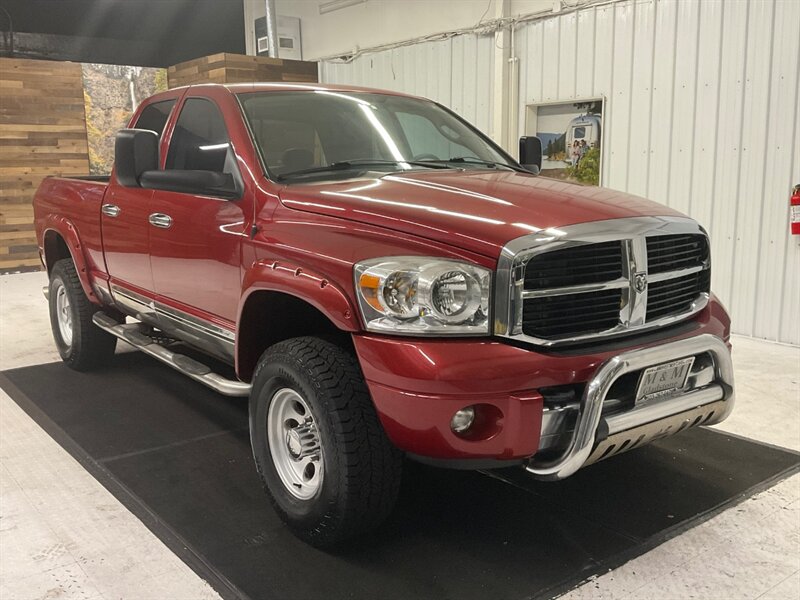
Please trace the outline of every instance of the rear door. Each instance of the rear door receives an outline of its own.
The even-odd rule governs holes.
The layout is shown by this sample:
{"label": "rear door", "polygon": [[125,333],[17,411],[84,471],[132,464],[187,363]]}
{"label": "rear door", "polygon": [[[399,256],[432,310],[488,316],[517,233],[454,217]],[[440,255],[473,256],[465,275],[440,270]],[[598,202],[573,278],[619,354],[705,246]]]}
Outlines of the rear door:
{"label": "rear door", "polygon": [[[160,318],[168,330],[178,330],[209,351],[227,358],[233,355],[233,334],[241,289],[241,244],[246,235],[246,212],[252,205],[243,198],[231,199],[157,190],[150,204],[150,256]],[[218,105],[207,97],[189,97],[184,100],[171,134],[164,169],[208,170],[228,173],[241,180],[227,127]]]}
{"label": "rear door", "polygon": [[[101,220],[105,260],[115,300],[133,312],[144,315],[152,313],[152,300],[155,290],[152,275],[149,253],[149,237],[151,226],[148,221],[153,191],[140,188],[130,188],[119,185],[113,175],[103,202]],[[161,136],[177,100],[177,94],[175,98],[169,98],[146,105],[132,124],[135,128],[152,130]]]}

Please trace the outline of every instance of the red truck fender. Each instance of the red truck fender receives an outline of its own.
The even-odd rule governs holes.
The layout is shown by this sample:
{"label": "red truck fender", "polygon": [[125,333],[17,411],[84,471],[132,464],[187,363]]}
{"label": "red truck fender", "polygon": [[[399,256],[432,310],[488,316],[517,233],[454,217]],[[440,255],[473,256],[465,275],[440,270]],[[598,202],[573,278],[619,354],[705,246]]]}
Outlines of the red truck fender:
{"label": "red truck fender", "polygon": [[51,236],[58,235],[63,239],[70,254],[80,280],[83,289],[87,297],[92,303],[100,305],[102,304],[95,293],[90,283],[88,267],[82,244],[77,229],[71,221],[62,216],[51,214],[46,217],[43,227],[43,242],[46,264],[48,271],[53,267],[53,254],[48,252],[48,246],[56,241]]}
{"label": "red truck fender", "polygon": [[[250,345],[251,324],[246,323],[248,302],[259,292],[273,292],[291,297],[315,309],[323,316],[338,330],[348,332],[359,331],[361,326],[357,312],[348,297],[341,288],[322,275],[311,270],[286,261],[264,260],[256,262],[247,270],[243,279],[243,290],[237,316],[236,349],[236,370],[240,377],[249,378],[255,363],[258,359]],[[264,348],[259,348],[256,352],[260,355]]]}

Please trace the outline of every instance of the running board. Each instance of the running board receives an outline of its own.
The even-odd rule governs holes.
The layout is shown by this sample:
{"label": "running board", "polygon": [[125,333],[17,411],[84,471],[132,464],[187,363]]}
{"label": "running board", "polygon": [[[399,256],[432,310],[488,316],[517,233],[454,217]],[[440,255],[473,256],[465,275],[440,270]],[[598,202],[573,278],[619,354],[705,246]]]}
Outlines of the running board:
{"label": "running board", "polygon": [[142,331],[142,327],[140,323],[122,324],[103,312],[98,310],[93,316],[93,321],[95,325],[131,345],[142,352],[159,360],[185,375],[205,385],[223,395],[241,397],[250,395],[251,385],[238,381],[228,379],[212,371],[210,367],[185,355],[173,352],[158,343]]}

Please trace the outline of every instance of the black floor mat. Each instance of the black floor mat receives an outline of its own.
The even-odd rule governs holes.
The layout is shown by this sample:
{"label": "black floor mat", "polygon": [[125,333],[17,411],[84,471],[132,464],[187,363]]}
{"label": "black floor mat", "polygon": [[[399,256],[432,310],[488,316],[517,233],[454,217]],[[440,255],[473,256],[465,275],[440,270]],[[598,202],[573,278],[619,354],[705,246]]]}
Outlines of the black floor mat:
{"label": "black floor mat", "polygon": [[135,353],[119,355],[109,370],[87,374],[74,373],[59,363],[12,370],[0,375],[0,385],[38,422],[182,558],[225,597],[308,599],[368,598],[515,599],[550,597],[591,575],[614,567],[796,470],[800,462],[796,454],[706,429],[691,430],[589,468],[560,483],[537,483],[515,468],[486,474],[432,469],[410,463],[405,471],[401,499],[395,513],[377,534],[329,554],[307,547],[289,534],[269,507],[256,476],[249,447],[246,400],[223,398],[151,359]]}

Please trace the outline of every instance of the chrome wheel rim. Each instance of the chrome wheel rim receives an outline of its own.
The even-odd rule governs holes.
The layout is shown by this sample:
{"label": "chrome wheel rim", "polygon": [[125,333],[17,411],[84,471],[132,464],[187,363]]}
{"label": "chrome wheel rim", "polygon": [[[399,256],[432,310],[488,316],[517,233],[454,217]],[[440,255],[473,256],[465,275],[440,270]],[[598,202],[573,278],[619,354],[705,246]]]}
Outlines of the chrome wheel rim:
{"label": "chrome wheel rim", "polygon": [[55,294],[56,314],[60,335],[63,341],[67,346],[71,346],[73,335],[73,327],[71,307],[68,295],[66,289],[59,280]]}
{"label": "chrome wheel rim", "polygon": [[295,497],[301,500],[308,500],[316,496],[321,487],[323,476],[323,460],[321,444],[315,420],[308,405],[301,395],[291,388],[282,388],[275,392],[270,402],[267,420],[268,439],[271,456],[277,472],[286,489]]}

